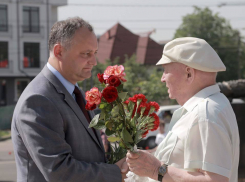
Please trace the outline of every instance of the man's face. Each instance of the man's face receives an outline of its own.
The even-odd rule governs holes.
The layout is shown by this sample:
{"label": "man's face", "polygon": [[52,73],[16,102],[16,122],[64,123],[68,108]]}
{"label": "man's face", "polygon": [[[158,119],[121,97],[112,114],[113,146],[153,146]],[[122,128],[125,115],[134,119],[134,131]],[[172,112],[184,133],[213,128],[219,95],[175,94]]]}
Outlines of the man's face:
{"label": "man's face", "polygon": [[77,30],[72,40],[70,47],[62,52],[61,71],[67,80],[74,84],[79,81],[81,81],[90,77],[91,77],[91,73],[93,66],[97,65],[96,56],[98,50],[98,46],[97,39],[94,33],[89,31],[87,28],[79,28],[81,29]]}
{"label": "man's face", "polygon": [[165,131],[165,127],[164,126],[160,124],[159,127],[159,133],[163,134]]}
{"label": "man's face", "polygon": [[178,100],[178,98],[180,98],[183,96],[184,92],[183,92],[186,86],[185,81],[185,67],[183,64],[177,63],[170,63],[168,64],[164,64],[163,67],[164,71],[161,80],[161,82],[165,82],[168,89],[169,98]]}

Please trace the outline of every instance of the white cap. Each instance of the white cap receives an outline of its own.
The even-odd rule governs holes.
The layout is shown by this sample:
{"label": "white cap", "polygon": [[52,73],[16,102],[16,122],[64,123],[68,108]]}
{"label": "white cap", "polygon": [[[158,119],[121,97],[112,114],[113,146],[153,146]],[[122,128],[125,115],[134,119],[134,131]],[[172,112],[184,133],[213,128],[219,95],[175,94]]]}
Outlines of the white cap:
{"label": "white cap", "polygon": [[226,69],[225,65],[223,63],[216,52],[215,51],[205,40],[197,38],[191,37],[185,37],[181,38],[178,38],[171,41],[166,44],[164,48],[162,58],[158,61],[156,65],[169,64],[167,63],[176,62],[181,63],[195,69],[207,72],[214,72],[225,71]]}

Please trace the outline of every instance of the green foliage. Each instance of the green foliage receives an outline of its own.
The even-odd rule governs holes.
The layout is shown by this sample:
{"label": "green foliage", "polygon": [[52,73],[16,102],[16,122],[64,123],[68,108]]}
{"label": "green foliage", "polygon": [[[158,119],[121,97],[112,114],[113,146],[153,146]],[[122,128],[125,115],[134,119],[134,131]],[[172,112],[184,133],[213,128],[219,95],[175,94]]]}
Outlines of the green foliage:
{"label": "green foliage", "polygon": [[213,14],[211,10],[207,8],[202,9],[194,6],[194,12],[183,17],[183,21],[179,28],[176,31],[174,38],[183,37],[196,37],[201,38],[207,41],[216,51],[226,66],[228,71],[224,72],[221,72],[218,74],[217,81],[221,81],[230,80],[241,78],[245,78],[245,69],[244,71],[245,64],[244,47],[241,43],[241,39],[240,32],[232,28],[229,22],[224,18],[220,17],[217,13]]}
{"label": "green foliage", "polygon": [[163,72],[160,66],[155,66],[143,65],[136,62],[136,58],[134,54],[133,56],[129,57],[131,58],[126,57],[124,65],[125,69],[127,82],[124,83],[124,89],[128,92],[129,96],[134,96],[132,95],[141,93],[144,94],[149,101],[155,101],[159,103],[165,99],[169,98],[168,97],[167,89],[165,85],[161,81],[161,77]]}
{"label": "green foliage", "polygon": [[1,131],[0,129],[0,139],[5,137],[9,137],[11,135],[10,130],[5,130]]}

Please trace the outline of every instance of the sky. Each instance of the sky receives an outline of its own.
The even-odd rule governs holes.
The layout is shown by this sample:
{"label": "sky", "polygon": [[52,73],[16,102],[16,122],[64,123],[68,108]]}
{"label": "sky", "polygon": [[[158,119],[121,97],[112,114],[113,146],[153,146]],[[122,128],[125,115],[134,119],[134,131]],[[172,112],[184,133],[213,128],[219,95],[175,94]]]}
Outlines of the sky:
{"label": "sky", "polygon": [[[58,8],[58,20],[63,20],[70,17],[78,16],[89,22],[94,28],[96,35],[101,35],[104,33],[118,22],[135,34],[147,32],[155,30],[150,37],[157,42],[161,41],[170,40],[173,38],[176,30],[182,23],[182,17],[186,15],[194,12],[193,6],[197,6],[201,8],[209,7],[214,13],[219,13],[219,16],[226,18],[234,29],[238,29],[245,38],[245,0],[179,0],[120,0],[92,0],[88,1],[82,0],[68,0],[68,6],[63,6]],[[223,6],[219,7],[217,6],[223,4]]]}

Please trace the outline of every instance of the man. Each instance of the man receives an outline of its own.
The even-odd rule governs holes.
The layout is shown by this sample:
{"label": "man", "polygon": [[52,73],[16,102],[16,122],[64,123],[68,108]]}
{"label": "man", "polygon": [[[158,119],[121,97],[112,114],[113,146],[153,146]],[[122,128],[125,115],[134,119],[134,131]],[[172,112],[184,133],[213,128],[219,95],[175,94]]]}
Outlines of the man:
{"label": "man", "polygon": [[17,170],[17,182],[43,182],[47,181],[52,182],[83,182],[95,181],[114,182],[122,180],[120,169],[123,164],[123,160],[119,161],[116,165],[106,164],[105,154],[99,131],[88,128],[90,120],[94,117],[94,113],[90,111],[81,111],[84,109],[83,96],[77,86],[77,82],[86,79],[90,77],[92,68],[96,65],[96,54],[98,50],[98,45],[96,37],[90,24],[78,17],[55,23],[51,30],[49,41],[50,56],[47,64],[43,69],[26,88],[19,99],[14,112],[12,124],[12,136],[16,160]]}
{"label": "man", "polygon": [[220,92],[219,88],[216,84],[216,74],[220,71],[225,71],[225,67],[217,54],[208,43],[204,40],[196,38],[187,37],[185,38],[179,38],[172,41],[165,45],[162,58],[156,65],[163,65],[164,71],[161,81],[166,83],[168,89],[169,97],[176,100],[182,107],[175,111],[172,117],[168,134],[158,147],[154,156],[144,151],[140,151],[136,154],[132,153],[127,154],[127,161],[131,171],[140,176],[144,176],[149,177],[149,181],[178,182],[182,181],[191,182],[236,182],[238,178],[239,146],[239,137],[237,124],[235,115],[227,98]]}
{"label": "man", "polygon": [[155,143],[158,145],[161,143],[166,136],[165,126],[165,122],[169,121],[171,121],[167,119],[169,118],[164,118],[166,119],[160,119],[160,123],[158,129],[159,132],[156,136]]}

